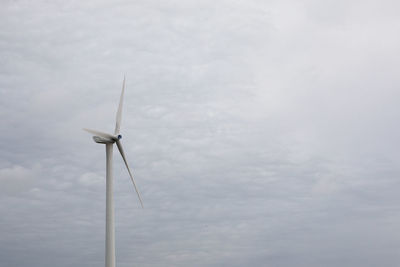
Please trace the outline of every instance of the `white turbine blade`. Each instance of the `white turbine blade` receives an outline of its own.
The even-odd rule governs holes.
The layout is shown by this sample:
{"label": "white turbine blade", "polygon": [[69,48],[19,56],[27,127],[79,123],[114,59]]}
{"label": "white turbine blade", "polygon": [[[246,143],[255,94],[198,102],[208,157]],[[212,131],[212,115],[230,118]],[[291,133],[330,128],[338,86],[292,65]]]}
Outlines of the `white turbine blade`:
{"label": "white turbine blade", "polygon": [[116,143],[122,157],[125,164],[127,168],[131,179],[133,183],[134,187],[136,191],[142,207],[143,209],[143,205],[140,193],[139,192],[136,184],[134,179],[127,162],[125,156],[124,151],[121,144],[119,140],[117,140]]}
{"label": "white turbine blade", "polygon": [[107,133],[102,132],[95,130],[93,130],[84,128],[82,129],[88,132],[97,136],[98,136],[111,139],[116,139],[115,136],[112,135]]}
{"label": "white turbine blade", "polygon": [[117,112],[116,119],[115,135],[119,134],[120,130],[121,119],[122,113],[123,101],[125,85],[125,75],[124,77],[122,89],[121,96],[120,95],[120,100]]}

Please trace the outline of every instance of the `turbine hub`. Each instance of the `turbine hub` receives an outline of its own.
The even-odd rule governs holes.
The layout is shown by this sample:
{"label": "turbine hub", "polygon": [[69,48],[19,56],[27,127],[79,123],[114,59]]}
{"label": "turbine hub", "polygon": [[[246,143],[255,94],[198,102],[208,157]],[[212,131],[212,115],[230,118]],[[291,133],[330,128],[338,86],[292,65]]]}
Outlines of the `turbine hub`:
{"label": "turbine hub", "polygon": [[122,135],[118,134],[120,135],[117,136],[118,140],[122,139]]}

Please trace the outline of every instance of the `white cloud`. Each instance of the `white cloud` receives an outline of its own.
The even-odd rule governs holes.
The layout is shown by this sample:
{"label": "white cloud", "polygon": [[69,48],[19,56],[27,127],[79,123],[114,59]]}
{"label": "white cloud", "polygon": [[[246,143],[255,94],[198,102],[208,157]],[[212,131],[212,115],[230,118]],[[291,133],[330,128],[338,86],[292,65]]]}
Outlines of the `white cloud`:
{"label": "white cloud", "polygon": [[31,168],[27,168],[19,165],[12,165],[12,166],[0,169],[0,181],[1,185],[0,189],[2,194],[13,195],[28,191],[33,187],[40,172],[40,166],[35,166]]}
{"label": "white cloud", "polygon": [[81,185],[88,186],[105,186],[105,178],[95,173],[90,172],[82,174],[79,178],[79,182]]}

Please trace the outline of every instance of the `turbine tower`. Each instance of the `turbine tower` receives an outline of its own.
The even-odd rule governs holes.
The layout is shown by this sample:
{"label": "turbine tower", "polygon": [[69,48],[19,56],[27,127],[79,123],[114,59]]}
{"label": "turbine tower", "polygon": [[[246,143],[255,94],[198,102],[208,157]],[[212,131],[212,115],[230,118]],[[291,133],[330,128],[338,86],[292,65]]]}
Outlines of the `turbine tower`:
{"label": "turbine tower", "polygon": [[111,134],[84,128],[84,130],[94,135],[93,138],[96,143],[105,144],[106,150],[106,244],[105,267],[115,267],[115,239],[114,216],[113,182],[112,162],[113,152],[113,145],[116,144],[119,151],[126,166],[131,179],[137,194],[142,207],[143,208],[141,197],[132,174],[128,165],[122,145],[120,141],[122,137],[120,133],[120,128],[125,84],[125,77],[124,77],[121,95],[116,117],[116,125],[114,134]]}

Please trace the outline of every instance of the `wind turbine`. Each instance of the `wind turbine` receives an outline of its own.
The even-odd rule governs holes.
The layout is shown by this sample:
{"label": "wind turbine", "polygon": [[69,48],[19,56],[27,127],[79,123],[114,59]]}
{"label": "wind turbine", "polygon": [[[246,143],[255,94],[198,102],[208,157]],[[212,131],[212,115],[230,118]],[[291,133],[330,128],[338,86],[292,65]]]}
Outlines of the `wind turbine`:
{"label": "wind turbine", "polygon": [[114,134],[111,134],[84,128],[84,130],[94,135],[93,138],[96,143],[105,144],[106,148],[106,246],[105,267],[115,267],[115,245],[114,210],[113,187],[112,156],[113,158],[113,145],[116,144],[119,151],[126,166],[131,179],[137,194],[142,207],[143,208],[142,200],[134,179],[128,165],[122,145],[120,141],[122,137],[120,133],[121,118],[125,85],[125,77],[124,77],[121,95],[116,117],[116,125]]}

